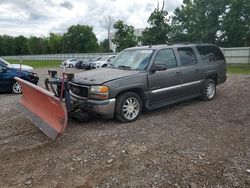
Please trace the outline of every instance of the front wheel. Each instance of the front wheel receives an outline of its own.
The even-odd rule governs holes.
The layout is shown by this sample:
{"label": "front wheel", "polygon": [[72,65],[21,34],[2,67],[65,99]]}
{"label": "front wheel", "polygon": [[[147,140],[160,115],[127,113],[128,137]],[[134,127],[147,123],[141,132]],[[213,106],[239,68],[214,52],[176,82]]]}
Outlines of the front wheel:
{"label": "front wheel", "polygon": [[12,86],[12,89],[13,93],[17,94],[21,94],[22,92],[22,88],[20,84],[18,83],[20,82],[14,82]]}
{"label": "front wheel", "polygon": [[213,99],[216,93],[216,86],[214,80],[210,79],[206,80],[203,88],[202,93],[201,99],[205,101],[209,101]]}
{"label": "front wheel", "polygon": [[130,92],[125,92],[117,97],[115,112],[115,116],[118,121],[123,122],[130,122],[134,121],[140,116],[142,108],[142,102],[140,98],[136,93]]}

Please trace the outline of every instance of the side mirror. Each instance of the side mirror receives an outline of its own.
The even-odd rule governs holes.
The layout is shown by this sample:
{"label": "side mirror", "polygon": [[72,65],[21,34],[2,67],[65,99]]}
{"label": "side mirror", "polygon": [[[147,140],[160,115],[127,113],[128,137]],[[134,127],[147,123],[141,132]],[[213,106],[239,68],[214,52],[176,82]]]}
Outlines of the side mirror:
{"label": "side mirror", "polygon": [[167,70],[167,66],[163,64],[154,64],[151,69],[152,74],[153,73],[157,71],[163,71]]}

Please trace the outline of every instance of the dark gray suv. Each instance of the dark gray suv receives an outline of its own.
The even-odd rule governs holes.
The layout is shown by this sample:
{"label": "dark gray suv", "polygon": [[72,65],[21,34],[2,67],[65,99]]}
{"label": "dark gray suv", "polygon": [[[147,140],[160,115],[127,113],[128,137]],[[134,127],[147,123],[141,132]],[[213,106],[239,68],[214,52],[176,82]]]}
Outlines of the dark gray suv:
{"label": "dark gray suv", "polygon": [[216,93],[216,86],[225,82],[226,78],[226,64],[224,56],[217,46],[209,44],[189,44],[187,45],[167,45],[147,46],[130,48],[123,51],[115,58],[109,67],[95,70],[88,71],[77,74],[70,84],[70,91],[73,104],[81,104],[80,108],[91,113],[103,118],[115,118],[122,122],[130,122],[136,120],[141,113],[142,109],[151,110],[181,101],[193,98],[198,97],[206,101],[212,100]]}

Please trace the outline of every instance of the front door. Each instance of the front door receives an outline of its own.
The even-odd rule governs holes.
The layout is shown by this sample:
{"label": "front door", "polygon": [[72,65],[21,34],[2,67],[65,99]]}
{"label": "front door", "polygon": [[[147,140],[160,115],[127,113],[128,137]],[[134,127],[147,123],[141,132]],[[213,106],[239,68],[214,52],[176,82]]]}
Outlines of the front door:
{"label": "front door", "polygon": [[161,71],[157,71],[148,75],[148,81],[150,93],[149,94],[149,98],[150,104],[171,99],[178,97],[180,89],[181,89],[181,79],[180,68],[177,64],[176,58],[174,53],[172,49],[161,49],[157,54],[154,61],[154,65],[165,65],[167,68],[167,70]]}

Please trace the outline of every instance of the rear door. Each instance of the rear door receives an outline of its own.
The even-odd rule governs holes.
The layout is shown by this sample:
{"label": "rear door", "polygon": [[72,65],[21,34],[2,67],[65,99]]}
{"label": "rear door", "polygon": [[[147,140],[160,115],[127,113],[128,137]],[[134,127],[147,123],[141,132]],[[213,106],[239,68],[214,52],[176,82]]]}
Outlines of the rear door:
{"label": "rear door", "polygon": [[150,102],[151,104],[157,102],[168,100],[178,97],[181,88],[180,67],[178,66],[176,58],[173,50],[171,49],[163,49],[159,51],[158,52],[154,60],[155,65],[159,64],[163,64],[167,66],[167,70],[161,71],[157,71],[148,75],[148,83],[150,91]]}
{"label": "rear door", "polygon": [[200,66],[200,65],[197,60],[194,49],[191,47],[180,47],[176,49],[179,57],[179,59],[181,66],[182,78],[181,76],[182,88],[182,95],[185,96],[191,95],[196,93],[200,93],[202,84],[202,72]]}

